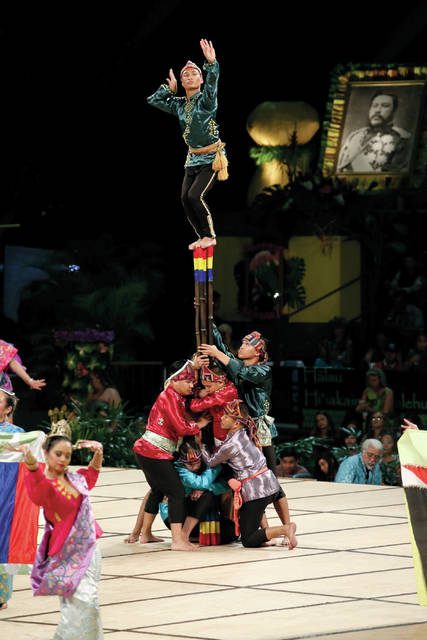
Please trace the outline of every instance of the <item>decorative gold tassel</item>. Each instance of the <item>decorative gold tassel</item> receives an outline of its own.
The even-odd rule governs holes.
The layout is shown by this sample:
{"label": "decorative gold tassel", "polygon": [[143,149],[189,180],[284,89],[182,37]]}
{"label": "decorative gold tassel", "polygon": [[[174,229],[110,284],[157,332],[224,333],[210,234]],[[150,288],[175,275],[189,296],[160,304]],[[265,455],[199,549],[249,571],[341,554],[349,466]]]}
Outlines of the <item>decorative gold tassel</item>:
{"label": "decorative gold tassel", "polygon": [[226,156],[222,150],[217,150],[212,166],[212,169],[217,172],[217,176],[219,181],[223,181],[227,180],[229,176],[227,166],[228,168],[228,160]]}
{"label": "decorative gold tassel", "polygon": [[217,172],[218,176],[218,180],[222,181],[227,180],[229,175],[227,170],[228,164],[228,160],[223,150],[225,147],[225,143],[220,140],[210,145],[199,148],[194,148],[189,145],[189,151],[197,155],[209,154],[215,152],[215,157],[213,161],[212,166],[213,171]]}

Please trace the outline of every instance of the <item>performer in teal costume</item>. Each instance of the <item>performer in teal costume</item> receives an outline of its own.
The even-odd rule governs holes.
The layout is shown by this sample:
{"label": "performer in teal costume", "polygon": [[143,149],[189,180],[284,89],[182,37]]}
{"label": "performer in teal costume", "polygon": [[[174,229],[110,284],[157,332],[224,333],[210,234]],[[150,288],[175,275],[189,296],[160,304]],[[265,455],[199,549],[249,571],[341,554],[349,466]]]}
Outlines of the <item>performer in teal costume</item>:
{"label": "performer in teal costume", "polygon": [[217,359],[238,390],[239,396],[248,407],[251,416],[257,424],[258,437],[269,468],[276,474],[276,457],[274,448],[272,444],[272,439],[277,436],[277,430],[272,417],[268,415],[271,403],[270,398],[272,387],[272,368],[265,346],[265,342],[259,332],[255,331],[243,338],[237,357],[230,352],[224,344],[220,333],[215,325],[213,325],[213,337],[215,345],[201,345],[199,349],[202,354]]}
{"label": "performer in teal costume", "polygon": [[225,145],[220,140],[218,127],[216,120],[219,68],[212,42],[202,39],[200,44],[206,59],[203,69],[206,73],[205,87],[202,92],[201,87],[204,81],[201,69],[189,60],[181,71],[181,82],[187,97],[176,96],[177,88],[177,81],[172,69],[170,69],[166,84],[161,85],[159,89],[148,98],[148,103],[178,118],[184,140],[188,147],[188,152],[185,164],[185,171],[181,194],[181,200],[188,220],[199,238],[188,247],[192,250],[198,247],[206,248],[216,244],[216,237],[211,213],[204,199],[217,180],[224,180],[228,177],[227,168],[227,160],[223,151]]}

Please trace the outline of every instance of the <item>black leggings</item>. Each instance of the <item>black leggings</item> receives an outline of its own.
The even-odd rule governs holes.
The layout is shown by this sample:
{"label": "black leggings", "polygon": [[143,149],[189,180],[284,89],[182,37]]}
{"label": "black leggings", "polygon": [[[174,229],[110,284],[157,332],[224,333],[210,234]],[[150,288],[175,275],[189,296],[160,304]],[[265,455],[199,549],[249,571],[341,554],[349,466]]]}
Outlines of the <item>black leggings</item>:
{"label": "black leggings", "polygon": [[214,495],[211,491],[206,490],[198,500],[192,500],[188,497],[186,498],[185,503],[186,511],[187,515],[197,519],[197,520],[202,521],[209,510],[213,510],[217,508],[217,502]]}
{"label": "black leggings", "polygon": [[273,445],[268,445],[270,446],[263,446],[262,448],[262,452],[264,455],[266,459],[266,463],[268,468],[273,472],[276,477],[277,475],[276,454],[275,449]]}
{"label": "black leggings", "polygon": [[181,196],[181,201],[187,217],[199,238],[206,237],[216,238],[215,234],[212,217],[209,209],[204,199],[206,195],[214,185],[217,179],[217,174],[213,170],[211,164],[206,164],[198,166],[186,168],[182,185]]}
{"label": "black leggings", "polygon": [[267,505],[280,499],[284,495],[282,490],[266,497],[244,502],[239,511],[239,522],[241,534],[241,540],[244,547],[258,547],[268,540],[264,529],[259,529],[265,509]]}
{"label": "black leggings", "polygon": [[168,503],[169,519],[171,523],[183,523],[185,516],[185,495],[184,488],[172,460],[164,460],[149,458],[135,453],[136,461],[139,467],[144,473],[147,481],[151,489],[151,493],[147,501],[145,509],[147,513],[154,514],[158,513],[159,505],[165,496],[168,496]]}

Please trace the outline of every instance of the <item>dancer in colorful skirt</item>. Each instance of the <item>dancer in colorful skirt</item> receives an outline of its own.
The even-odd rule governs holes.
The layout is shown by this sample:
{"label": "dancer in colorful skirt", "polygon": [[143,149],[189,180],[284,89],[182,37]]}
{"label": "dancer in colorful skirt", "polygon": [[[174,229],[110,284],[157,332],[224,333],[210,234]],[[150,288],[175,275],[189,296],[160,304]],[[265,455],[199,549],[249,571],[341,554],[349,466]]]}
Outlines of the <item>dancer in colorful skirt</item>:
{"label": "dancer in colorful skirt", "polygon": [[74,474],[67,471],[73,448],[69,426],[62,419],[55,427],[45,442],[46,469],[44,474],[27,444],[13,449],[22,452],[28,470],[25,481],[28,494],[34,503],[43,507],[46,521],[44,536],[38,549],[31,576],[31,582],[34,595],[60,595],[61,620],[53,640],[101,640],[103,636],[98,600],[98,585],[101,575],[101,555],[96,541],[103,533],[93,516],[89,498],[89,490],[95,486],[101,468],[103,455],[102,445],[95,441],[81,441],[78,446],[90,449],[95,453],[87,469],[80,469]]}
{"label": "dancer in colorful skirt", "polygon": [[199,428],[208,424],[209,420],[201,415],[197,422],[186,418],[185,398],[192,394],[195,381],[193,362],[188,361],[174,363],[171,374],[165,383],[165,389],[158,397],[150,412],[145,432],[141,438],[136,441],[133,448],[138,466],[142,469],[151,490],[147,500],[143,517],[141,542],[153,542],[161,540],[152,535],[152,525],[159,510],[159,506],[165,495],[168,499],[169,517],[172,535],[172,551],[193,551],[198,548],[185,539],[182,532],[182,524],[185,518],[185,491],[173,462],[175,453],[178,447],[178,439],[182,436],[191,436],[199,433]]}
{"label": "dancer in colorful skirt", "polygon": [[216,237],[211,213],[207,205],[205,198],[217,180],[227,180],[227,160],[223,150],[225,145],[220,139],[216,121],[219,68],[212,42],[203,39],[199,42],[206,60],[203,68],[207,75],[204,89],[202,92],[203,76],[201,69],[191,61],[187,62],[181,71],[180,78],[186,97],[176,97],[177,81],[172,69],[170,69],[167,84],[163,84],[155,93],[148,98],[148,103],[178,118],[183,136],[188,149],[181,195],[182,204],[187,217],[199,239],[188,246],[190,250],[199,247],[205,248],[216,244]]}
{"label": "dancer in colorful skirt", "polygon": [[[256,424],[249,416],[247,406],[236,400],[226,404],[221,422],[222,428],[228,432],[227,437],[214,454],[210,454],[204,445],[202,449],[202,456],[207,465],[211,467],[225,462],[232,468],[234,477],[228,483],[234,491],[236,534],[240,528],[242,545],[246,547],[257,547],[271,543],[278,536],[287,536],[283,541],[291,549],[297,546],[297,540],[295,536],[296,526],[290,519],[287,500],[274,473],[266,467],[265,459],[259,447],[256,434]],[[272,502],[283,524],[273,527],[262,527],[261,524],[265,509]]]}
{"label": "dancer in colorful skirt", "polygon": [[272,417],[268,415],[270,407],[270,397],[272,386],[272,368],[268,358],[265,341],[259,332],[254,331],[243,338],[237,357],[230,352],[222,341],[222,336],[214,324],[213,326],[213,336],[215,345],[202,344],[199,349],[202,354],[216,359],[223,367],[238,390],[239,396],[246,404],[252,417],[257,425],[258,438],[267,462],[268,468],[276,475],[276,454],[271,440],[277,436],[277,430]]}

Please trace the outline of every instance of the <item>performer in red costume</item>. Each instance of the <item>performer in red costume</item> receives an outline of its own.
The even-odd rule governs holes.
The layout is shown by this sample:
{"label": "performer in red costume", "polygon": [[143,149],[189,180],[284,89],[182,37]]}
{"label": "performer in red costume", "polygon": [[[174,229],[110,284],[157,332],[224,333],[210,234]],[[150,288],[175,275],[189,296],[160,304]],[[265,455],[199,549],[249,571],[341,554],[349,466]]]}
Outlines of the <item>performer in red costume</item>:
{"label": "performer in red costume", "polygon": [[103,636],[98,599],[98,585],[101,575],[101,554],[96,541],[102,534],[102,530],[94,519],[89,500],[89,490],[95,486],[102,464],[103,448],[101,443],[94,441],[80,441],[78,446],[91,449],[94,455],[87,469],[80,469],[76,472],[68,472],[73,448],[69,425],[62,419],[54,427],[44,444],[46,465],[44,473],[27,444],[7,448],[11,451],[21,451],[28,470],[25,479],[26,488],[31,501],[43,507],[46,522],[44,535],[37,552],[31,576],[31,585],[35,596],[60,595],[61,619],[54,638],[68,640],[81,637],[87,640],[101,640]]}
{"label": "performer in red costume", "polygon": [[185,491],[173,462],[173,455],[177,449],[179,436],[198,435],[199,428],[207,424],[210,420],[202,416],[196,421],[186,419],[185,397],[192,394],[195,378],[193,364],[188,360],[183,363],[175,363],[172,367],[173,372],[165,383],[165,389],[158,397],[151,410],[144,435],[136,441],[133,448],[138,465],[143,471],[151,490],[144,511],[142,538],[144,542],[156,541],[151,532],[152,524],[158,512],[160,502],[167,496],[172,537],[172,551],[195,551],[198,547],[183,539],[182,524],[185,518]]}
{"label": "performer in red costume", "polygon": [[210,368],[206,365],[202,365],[199,376],[204,388],[199,392],[198,397],[191,400],[190,407],[194,413],[200,413],[208,410],[212,417],[215,446],[219,446],[225,440],[227,433],[221,426],[221,418],[223,414],[224,406],[229,402],[238,398],[238,393],[235,386],[227,377],[223,370],[219,367],[215,366]]}

